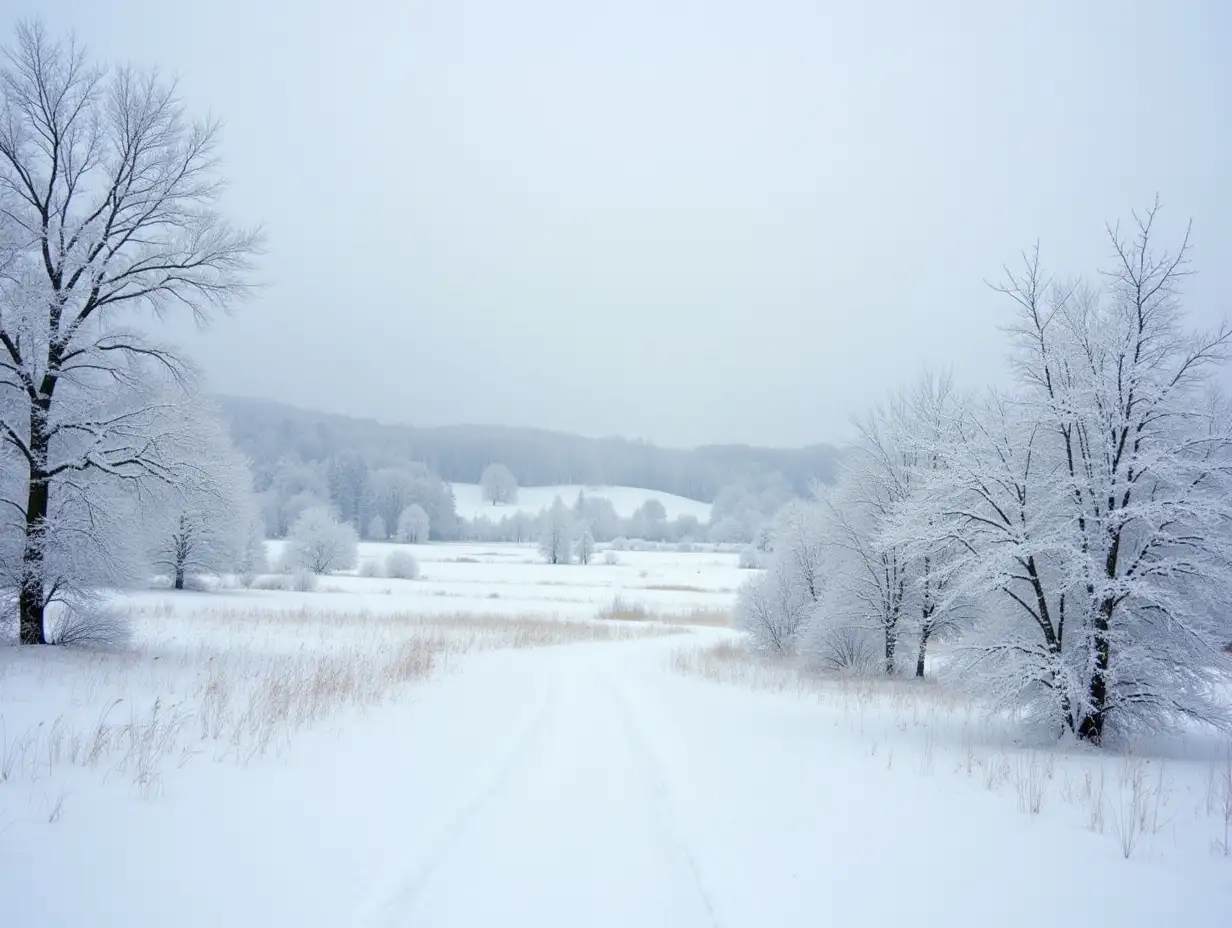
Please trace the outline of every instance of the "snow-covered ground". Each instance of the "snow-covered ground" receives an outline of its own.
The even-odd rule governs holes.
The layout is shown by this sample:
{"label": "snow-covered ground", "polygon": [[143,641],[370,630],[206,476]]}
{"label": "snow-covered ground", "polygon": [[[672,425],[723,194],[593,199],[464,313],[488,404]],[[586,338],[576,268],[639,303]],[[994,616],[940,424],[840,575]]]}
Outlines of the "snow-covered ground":
{"label": "snow-covered ground", "polygon": [[[228,590],[177,594],[157,590],[124,598],[137,634],[128,652],[0,648],[0,924],[11,925],[575,926],[1014,925],[1226,925],[1232,906],[1232,765],[1227,742],[1197,733],[1133,757],[1019,744],[1012,729],[935,687],[819,680],[748,658],[725,628],[597,619],[616,594],[675,621],[710,621],[744,576],[729,555],[621,552],[621,564],[563,568],[539,565],[529,547],[441,545],[419,548],[420,581],[329,577],[315,594]],[[371,545],[363,557],[380,558],[387,546]]]}
{"label": "snow-covered ground", "polygon": [[567,485],[519,488],[517,501],[513,504],[494,505],[483,498],[481,486],[475,484],[453,483],[458,516],[470,520],[483,515],[495,521],[520,511],[533,516],[551,505],[558,495],[571,506],[580,492],[609,499],[620,517],[629,518],[646,500],[657,499],[664,507],[669,521],[690,514],[704,524],[710,519],[711,504],[659,491],[633,487]]}

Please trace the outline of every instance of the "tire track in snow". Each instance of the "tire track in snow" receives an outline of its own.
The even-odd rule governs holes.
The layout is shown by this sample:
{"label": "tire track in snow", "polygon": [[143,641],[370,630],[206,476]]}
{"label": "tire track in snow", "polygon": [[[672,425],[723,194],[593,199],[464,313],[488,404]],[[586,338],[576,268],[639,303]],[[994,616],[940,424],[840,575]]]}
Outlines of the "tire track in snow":
{"label": "tire track in snow", "polygon": [[704,908],[708,922],[715,928],[726,928],[730,923],[720,918],[714,895],[691,848],[681,835],[678,820],[672,806],[671,793],[661,768],[642,735],[638,732],[625,697],[609,674],[605,673],[603,681],[617,710],[626,740],[641,772],[651,807],[647,810],[656,829],[682,862],[682,870],[687,871],[700,904]]}
{"label": "tire track in snow", "polygon": [[376,901],[367,905],[358,919],[348,919],[343,926],[365,925],[371,928],[397,928],[410,923],[417,899],[443,865],[478,815],[513,779],[512,775],[531,753],[530,749],[541,732],[552,707],[557,686],[557,675],[554,671],[547,677],[534,708],[507,744],[497,755],[497,762],[488,767],[483,775],[460,793],[464,797],[446,818],[444,824],[420,852],[403,861],[392,881],[395,885],[376,896]]}

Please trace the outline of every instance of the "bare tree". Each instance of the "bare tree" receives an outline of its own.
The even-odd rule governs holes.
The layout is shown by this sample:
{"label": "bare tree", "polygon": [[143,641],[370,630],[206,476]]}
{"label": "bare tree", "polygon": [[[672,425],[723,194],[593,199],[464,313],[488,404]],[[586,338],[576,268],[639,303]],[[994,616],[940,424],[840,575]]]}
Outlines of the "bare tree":
{"label": "bare tree", "polygon": [[0,73],[0,239],[6,245],[0,273],[0,436],[26,471],[16,498],[3,501],[17,517],[22,538],[17,598],[22,643],[45,643],[45,609],[56,587],[46,568],[46,543],[55,496],[79,477],[174,484],[179,476],[163,464],[156,440],[148,434],[157,404],[116,408],[96,400],[114,390],[137,396],[134,388],[155,369],[183,379],[185,367],[175,353],[150,341],[141,329],[123,326],[134,310],[146,309],[158,315],[183,312],[200,321],[246,294],[251,259],[259,244],[259,233],[233,227],[213,208],[221,190],[216,152],[217,123],[188,121],[174,84],[129,68],[94,67],[74,40],[56,41],[37,23],[22,23]]}

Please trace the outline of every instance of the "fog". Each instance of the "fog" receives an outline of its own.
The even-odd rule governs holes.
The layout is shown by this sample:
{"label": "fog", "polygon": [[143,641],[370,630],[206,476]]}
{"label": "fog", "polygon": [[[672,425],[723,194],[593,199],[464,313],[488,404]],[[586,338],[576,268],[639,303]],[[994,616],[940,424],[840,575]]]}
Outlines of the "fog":
{"label": "fog", "polygon": [[257,297],[203,335],[172,325],[218,390],[396,422],[529,425],[683,445],[722,441],[793,444],[847,439],[850,415],[926,367],[951,368],[962,385],[1004,381],[1006,301],[985,283],[1038,238],[1047,263],[1060,273],[1095,273],[1110,253],[1103,225],[1162,196],[1164,233],[1175,237],[1193,217],[1195,274],[1185,294],[1197,318],[1210,323],[1227,311],[1232,273],[1232,132],[1228,119],[1232,7],[1222,3],[1035,3],[1031,4],[743,2],[372,2],[337,4],[19,0],[5,11],[42,17],[55,30],[74,28],[100,59],[153,65],[178,74],[192,108],[224,119],[228,207],[241,220],[264,223],[269,241]]}

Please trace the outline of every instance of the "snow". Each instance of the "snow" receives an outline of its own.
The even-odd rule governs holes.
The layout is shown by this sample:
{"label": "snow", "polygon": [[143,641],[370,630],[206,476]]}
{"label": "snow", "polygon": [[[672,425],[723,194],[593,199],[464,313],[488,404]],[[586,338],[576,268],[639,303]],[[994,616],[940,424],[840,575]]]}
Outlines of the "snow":
{"label": "snow", "polygon": [[[1221,849],[1223,743],[1195,733],[1136,757],[1018,744],[1013,729],[936,688],[808,679],[782,664],[752,662],[730,646],[740,638],[726,629],[595,620],[616,592],[681,616],[730,604],[743,572],[728,554],[622,551],[620,564],[547,568],[529,548],[506,545],[415,546],[424,576],[420,581],[326,577],[316,594],[221,589],[207,593],[143,592],[121,601],[136,619],[136,646],[130,654],[0,648],[0,892],[6,925],[293,925],[304,926],[792,926],[819,922],[838,925],[1226,925],[1232,901],[1232,862]],[[287,719],[259,751],[240,707],[278,673],[334,691],[342,666],[365,670],[357,700]],[[1140,772],[1153,825],[1125,860],[1112,823]],[[435,666],[375,696],[367,678],[385,672],[392,652],[417,640],[431,647]],[[540,615],[580,643],[508,648],[524,615]],[[115,723],[114,742],[93,765],[72,763],[101,716]],[[1087,774],[1107,792],[1103,831],[1091,828],[1081,790]],[[1036,780],[1044,792],[1038,815],[1022,809],[1021,793]],[[236,727],[210,736],[208,707]],[[615,629],[622,640],[585,641],[590,631]],[[392,545],[363,545],[360,557],[381,557]],[[163,728],[145,726],[157,698]],[[142,788],[142,765],[155,770],[151,788]]]}
{"label": "snow", "polygon": [[453,483],[457,512],[460,517],[470,520],[483,516],[496,521],[519,512],[534,515],[549,507],[557,496],[571,506],[580,492],[609,499],[620,517],[629,518],[646,501],[654,499],[663,504],[668,520],[673,520],[681,516],[693,516],[704,524],[710,519],[711,504],[655,490],[622,486],[589,486],[572,484],[540,487],[519,487],[517,503],[494,505],[483,498],[480,484]]}

